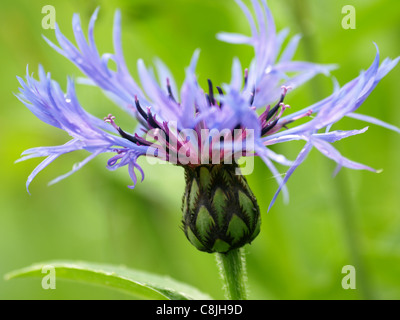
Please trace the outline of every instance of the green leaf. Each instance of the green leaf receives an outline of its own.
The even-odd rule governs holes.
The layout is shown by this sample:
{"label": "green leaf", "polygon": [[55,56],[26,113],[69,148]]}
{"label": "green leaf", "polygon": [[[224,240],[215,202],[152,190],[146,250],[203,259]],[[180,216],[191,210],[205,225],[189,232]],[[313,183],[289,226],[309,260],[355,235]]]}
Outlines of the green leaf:
{"label": "green leaf", "polygon": [[41,271],[44,266],[50,266],[54,267],[56,274],[56,279],[65,279],[90,284],[100,285],[115,289],[121,290],[138,298],[156,300],[208,300],[213,298],[191,286],[177,281],[167,276],[161,276],[120,266],[83,262],[65,261],[52,261],[35,264],[31,266],[13,271],[3,276],[6,280],[25,277],[43,277],[46,275]]}

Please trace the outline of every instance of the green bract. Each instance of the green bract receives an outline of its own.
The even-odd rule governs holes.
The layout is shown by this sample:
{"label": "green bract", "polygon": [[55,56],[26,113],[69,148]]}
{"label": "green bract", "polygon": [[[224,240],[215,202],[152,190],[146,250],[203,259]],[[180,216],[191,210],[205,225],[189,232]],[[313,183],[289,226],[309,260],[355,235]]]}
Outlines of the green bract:
{"label": "green bract", "polygon": [[236,172],[241,172],[237,165],[219,164],[217,165],[202,165],[194,167],[185,167],[186,190],[183,199],[182,209],[183,213],[183,229],[188,239],[197,249],[211,253],[215,252],[224,253],[252,242],[259,233],[261,224],[260,211],[255,197],[248,185],[246,179]]}

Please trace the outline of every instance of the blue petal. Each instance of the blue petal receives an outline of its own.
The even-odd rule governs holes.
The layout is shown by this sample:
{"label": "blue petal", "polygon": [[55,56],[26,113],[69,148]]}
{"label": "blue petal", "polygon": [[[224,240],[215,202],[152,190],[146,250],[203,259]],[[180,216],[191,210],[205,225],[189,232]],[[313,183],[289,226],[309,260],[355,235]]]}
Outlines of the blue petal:
{"label": "blue petal", "polygon": [[303,149],[300,152],[293,164],[286,173],[285,177],[281,183],[280,183],[279,187],[269,205],[268,210],[269,211],[275,202],[277,197],[282,189],[283,191],[286,183],[290,177],[300,164],[304,161],[311,150],[312,149],[312,145],[311,143],[307,143]]}
{"label": "blue petal", "polygon": [[392,125],[380,120],[370,116],[358,114],[359,113],[349,113],[345,116],[352,118],[370,123],[377,125],[396,132],[399,133],[400,133],[400,128],[396,127],[397,126]]}
{"label": "blue petal", "polygon": [[322,154],[338,163],[341,167],[342,166],[357,170],[368,170],[374,172],[378,172],[378,171],[372,168],[367,166],[350,160],[344,157],[331,145],[327,142],[317,138],[312,138],[311,141],[312,145],[318,149]]}

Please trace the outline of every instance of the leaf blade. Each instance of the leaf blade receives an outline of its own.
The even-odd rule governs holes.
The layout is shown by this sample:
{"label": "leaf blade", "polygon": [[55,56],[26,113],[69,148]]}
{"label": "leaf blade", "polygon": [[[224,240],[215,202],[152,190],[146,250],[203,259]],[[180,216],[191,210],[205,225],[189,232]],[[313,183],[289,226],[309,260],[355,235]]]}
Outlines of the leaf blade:
{"label": "leaf blade", "polygon": [[139,298],[154,300],[208,300],[213,298],[191,286],[173,279],[167,276],[162,276],[142,271],[131,269],[121,266],[83,262],[69,261],[50,261],[40,263],[27,267],[12,271],[3,277],[7,280],[26,277],[41,277],[45,276],[42,272],[43,267],[48,266],[54,267],[57,279],[63,279],[75,281],[88,284],[92,284],[104,286],[125,292]]}

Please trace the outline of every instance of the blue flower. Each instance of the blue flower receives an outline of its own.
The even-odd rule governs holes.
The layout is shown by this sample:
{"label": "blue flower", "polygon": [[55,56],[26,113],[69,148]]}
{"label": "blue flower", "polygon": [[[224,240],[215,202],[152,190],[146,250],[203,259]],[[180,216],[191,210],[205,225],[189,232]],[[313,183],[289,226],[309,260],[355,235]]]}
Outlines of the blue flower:
{"label": "blue flower", "polygon": [[[101,120],[84,110],[78,102],[73,81],[69,78],[66,92],[39,66],[39,80],[35,80],[27,71],[25,80],[18,78],[21,86],[18,98],[41,120],[68,133],[73,139],[61,146],[33,148],[25,151],[20,161],[35,157],[48,157],[32,172],[27,181],[27,188],[35,175],[62,154],[84,149],[91,153],[86,159],[75,165],[72,171],[52,181],[57,182],[73,173],[101,153],[114,153],[106,165],[111,171],[126,165],[135,187],[137,180],[136,171],[140,172],[143,180],[144,174],[137,162],[139,156],[158,157],[178,165],[187,166],[209,163],[213,160],[214,152],[218,149],[218,161],[225,162],[228,149],[237,156],[247,155],[260,156],[278,181],[279,187],[271,203],[271,207],[280,191],[287,193],[285,184],[296,168],[303,162],[310,151],[314,147],[327,157],[337,162],[337,170],[343,167],[376,171],[365,165],[354,162],[342,156],[331,144],[335,141],[365,132],[367,127],[360,130],[340,131],[330,131],[332,125],[345,117],[350,117],[382,126],[400,133],[400,129],[374,118],[355,113],[378,83],[398,62],[399,58],[392,60],[387,58],[380,65],[378,47],[375,60],[367,70],[341,88],[336,84],[333,94],[321,101],[302,110],[286,115],[289,106],[284,103],[285,95],[319,73],[327,75],[337,66],[317,64],[292,60],[300,39],[298,35],[291,38],[284,49],[282,45],[288,34],[287,28],[277,34],[271,13],[265,0],[252,0],[256,21],[241,0],[236,0],[250,24],[251,36],[227,33],[217,34],[218,39],[235,44],[247,44],[254,48],[255,56],[249,67],[243,70],[238,59],[234,59],[230,83],[214,87],[212,81],[208,79],[208,88],[204,91],[199,85],[195,72],[200,50],[195,51],[186,70],[184,82],[179,90],[169,69],[158,59],[155,64],[160,84],[141,59],[137,63],[140,85],[133,79],[128,70],[122,53],[121,38],[121,15],[118,10],[115,15],[113,32],[114,53],[99,54],[94,39],[94,26],[98,12],[97,8],[90,20],[87,40],[84,35],[78,14],[73,15],[73,29],[77,46],[73,45],[56,27],[57,45],[45,38],[51,47],[71,61],[87,76],[86,82],[101,88],[106,95],[141,124],[132,135],[119,127],[111,114]],[[293,162],[269,149],[271,145],[294,140],[305,140],[305,146]],[[272,161],[290,167],[283,179]],[[116,71],[107,67],[110,60],[116,62]],[[301,118],[309,120],[295,126],[295,121]],[[250,149],[247,140],[250,135],[253,140]],[[200,151],[206,145],[206,154]],[[205,129],[209,135],[201,136]],[[226,139],[230,133],[232,140]]]}

